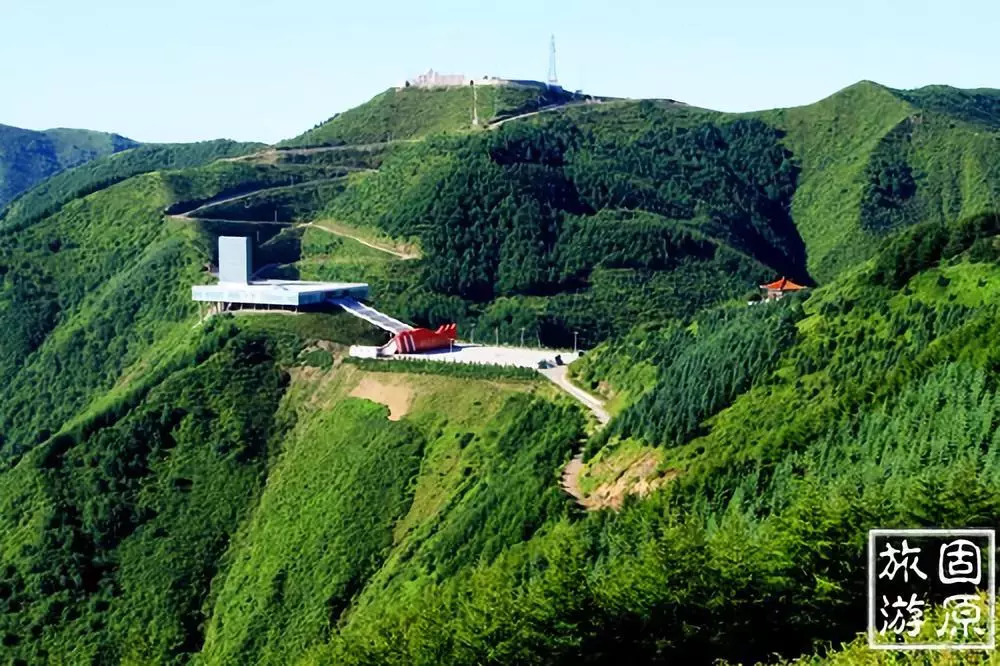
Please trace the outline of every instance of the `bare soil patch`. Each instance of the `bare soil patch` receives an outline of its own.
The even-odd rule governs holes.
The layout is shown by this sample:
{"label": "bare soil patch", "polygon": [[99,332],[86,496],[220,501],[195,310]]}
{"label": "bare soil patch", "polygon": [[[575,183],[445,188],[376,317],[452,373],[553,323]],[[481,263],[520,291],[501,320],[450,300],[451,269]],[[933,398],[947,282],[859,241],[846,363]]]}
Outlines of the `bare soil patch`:
{"label": "bare soil patch", "polygon": [[366,376],[362,378],[358,385],[351,391],[350,396],[370,400],[386,406],[390,410],[389,420],[398,420],[408,413],[412,402],[413,394],[412,388],[406,385],[394,383],[388,378],[384,378]]}
{"label": "bare soil patch", "polygon": [[581,491],[578,478],[584,469],[584,465],[580,456],[575,457],[564,469],[562,486],[565,491],[576,499],[579,504],[591,511],[607,508],[618,510],[628,495],[636,495],[644,497],[669,481],[676,478],[679,473],[675,470],[659,471],[659,458],[653,451],[643,455],[626,467],[613,481],[602,484],[588,494]]}

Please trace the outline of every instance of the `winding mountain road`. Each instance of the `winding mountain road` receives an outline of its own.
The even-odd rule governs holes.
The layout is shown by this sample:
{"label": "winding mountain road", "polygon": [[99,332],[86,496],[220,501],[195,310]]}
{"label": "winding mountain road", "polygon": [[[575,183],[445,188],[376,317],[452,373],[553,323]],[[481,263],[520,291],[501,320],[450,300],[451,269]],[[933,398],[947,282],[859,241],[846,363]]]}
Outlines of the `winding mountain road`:
{"label": "winding mountain road", "polygon": [[545,376],[592,412],[597,419],[601,427],[605,426],[610,420],[610,415],[605,408],[602,401],[581,389],[571,382],[568,377],[568,366],[563,365],[545,369],[540,369],[539,372]]}
{"label": "winding mountain road", "polygon": [[295,148],[281,148],[273,147],[248,154],[234,157],[220,158],[220,161],[230,161],[234,162],[247,161],[257,161],[267,163],[276,163],[281,155],[309,155],[330,152],[344,152],[349,150],[368,151],[373,151],[393,145],[403,143],[412,143],[423,139],[393,139],[387,141],[362,144],[348,144],[336,146],[318,146]]}
{"label": "winding mountain road", "polygon": [[[188,211],[171,216],[174,217],[187,217],[193,219],[209,219],[197,214],[205,209],[223,204],[232,203],[264,193],[290,190],[325,183],[333,183],[344,180],[347,176],[341,175],[327,178],[318,178],[285,185],[278,185],[260,188],[239,194],[207,201]],[[252,221],[239,221],[243,222],[254,222]]]}
{"label": "winding mountain road", "polygon": [[[564,391],[583,405],[593,413],[599,424],[598,428],[603,428],[609,423],[611,416],[601,400],[579,388],[568,379],[568,366],[558,366],[538,371],[559,386]],[[561,487],[564,492],[571,496],[578,505],[588,510],[595,510],[600,508],[580,487],[579,478],[585,468],[582,446],[565,466],[561,478]]]}
{"label": "winding mountain road", "polygon": [[540,108],[533,111],[512,116],[493,120],[488,122],[485,126],[488,129],[496,129],[509,122],[524,119],[542,114],[588,104],[585,102],[572,102],[565,104],[555,104]]}
{"label": "winding mountain road", "polygon": [[[367,240],[357,235],[316,222],[299,223],[284,221],[258,220],[231,220],[223,219],[218,221],[246,224],[277,224],[295,228],[312,227],[337,236],[347,238],[373,249],[390,255],[402,260],[411,260],[421,258],[419,253],[401,251],[376,242]],[[168,215],[169,218],[189,221],[203,220],[208,221],[213,221],[217,218],[205,217],[199,213],[217,205],[237,202],[263,193],[319,183],[336,181],[344,177],[325,179],[317,179],[289,185],[262,188],[248,192],[207,202],[200,205],[189,211]]]}

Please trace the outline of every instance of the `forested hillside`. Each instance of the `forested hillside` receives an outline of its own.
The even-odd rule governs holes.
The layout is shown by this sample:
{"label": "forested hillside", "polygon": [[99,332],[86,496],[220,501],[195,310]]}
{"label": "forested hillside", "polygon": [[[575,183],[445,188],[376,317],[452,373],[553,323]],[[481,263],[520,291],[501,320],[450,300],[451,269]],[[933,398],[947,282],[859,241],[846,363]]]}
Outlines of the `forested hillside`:
{"label": "forested hillside", "polygon": [[[1000,362],[1000,222],[992,202],[1000,181],[995,93],[937,88],[901,92],[864,82],[810,106],[735,116],[651,100],[576,104],[483,130],[447,121],[469,91],[393,91],[279,148],[224,142],[134,148],[61,173],[17,199],[0,222],[0,437],[0,655],[10,663],[319,664],[701,663],[793,660],[845,642],[829,663],[851,663],[865,619],[865,540],[868,527],[989,526],[1000,520],[1000,391],[995,378]],[[342,313],[222,315],[200,321],[189,286],[209,282],[219,233],[251,235],[257,271],[286,277],[367,281],[380,309],[420,325],[458,321],[460,335],[544,344],[588,349],[569,369],[574,382],[606,400],[613,419],[605,428],[539,374],[490,368],[348,361],[348,345],[384,343],[386,334]],[[757,302],[758,285],[783,274],[811,287],[777,302]],[[587,512],[562,489],[565,465],[580,453],[579,491],[608,508]],[[415,118],[391,96],[412,94],[446,120]]]}
{"label": "forested hillside", "polygon": [[74,129],[54,129],[43,131],[32,131],[0,124],[0,212],[12,200],[52,175],[102,156],[137,146],[136,142],[116,134]]}
{"label": "forested hillside", "polygon": [[261,145],[222,140],[188,144],[155,144],[145,145],[125,152],[97,159],[90,163],[48,178],[0,211],[0,228],[20,228],[56,212],[65,204],[137,175],[163,169],[175,169],[203,165],[217,159],[237,156],[247,153]]}

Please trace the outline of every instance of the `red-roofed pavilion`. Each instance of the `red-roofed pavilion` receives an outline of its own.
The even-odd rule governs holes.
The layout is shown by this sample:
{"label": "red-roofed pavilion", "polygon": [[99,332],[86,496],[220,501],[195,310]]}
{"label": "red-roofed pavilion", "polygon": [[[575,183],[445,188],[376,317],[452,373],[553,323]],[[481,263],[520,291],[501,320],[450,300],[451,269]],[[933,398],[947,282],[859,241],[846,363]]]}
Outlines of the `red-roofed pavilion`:
{"label": "red-roofed pavilion", "polygon": [[760,285],[760,288],[766,292],[766,298],[770,300],[779,299],[789,292],[793,292],[806,289],[806,287],[795,283],[787,278],[783,277],[780,279],[768,284]]}

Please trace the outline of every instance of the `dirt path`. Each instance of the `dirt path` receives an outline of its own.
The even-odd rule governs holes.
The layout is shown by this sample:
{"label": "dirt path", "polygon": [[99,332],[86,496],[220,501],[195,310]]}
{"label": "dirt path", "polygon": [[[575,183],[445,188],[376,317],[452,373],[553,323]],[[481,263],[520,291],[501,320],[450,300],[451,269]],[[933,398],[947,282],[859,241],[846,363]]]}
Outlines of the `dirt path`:
{"label": "dirt path", "polygon": [[491,121],[486,125],[486,129],[495,129],[509,122],[528,118],[542,114],[585,106],[605,105],[631,101],[630,100],[608,99],[604,99],[598,100],[596,99],[592,101],[581,100],[573,101],[561,104],[553,104],[537,109],[533,111]]}
{"label": "dirt path", "polygon": [[207,201],[189,211],[173,215],[170,217],[178,218],[201,219],[198,213],[204,209],[223,204],[232,203],[258,195],[263,193],[294,189],[324,183],[331,183],[343,180],[347,177],[342,175],[326,178],[318,178],[285,185],[279,185],[268,187],[263,187],[236,195]]}
{"label": "dirt path", "polygon": [[563,469],[562,481],[561,486],[564,491],[575,499],[577,503],[584,507],[588,507],[586,497],[580,488],[579,483],[579,477],[584,468],[583,457],[582,451],[575,455]]}
{"label": "dirt path", "polygon": [[368,247],[394,256],[403,260],[409,260],[421,258],[418,253],[407,253],[398,251],[382,245],[371,242],[352,234],[321,224],[313,222],[304,223],[299,226],[316,228],[337,236],[348,238]]}
{"label": "dirt path", "polygon": [[[602,401],[573,384],[569,379],[567,366],[558,366],[539,371],[593,413],[599,424],[599,428],[606,426],[611,418]],[[563,491],[575,499],[577,504],[591,511],[603,508],[608,504],[583,492],[580,486],[580,476],[585,468],[583,460],[583,451],[579,450],[563,469],[561,485]]]}
{"label": "dirt path", "polygon": [[[401,260],[411,260],[421,258],[419,253],[402,251],[368,240],[339,228],[315,222],[298,223],[282,221],[236,220],[224,220],[228,222],[250,224],[277,224],[300,227],[313,227],[334,235],[350,239],[375,250],[389,254]],[[267,192],[287,189],[327,182],[333,182],[343,179],[344,175],[332,178],[316,179],[293,184],[262,188],[241,194],[210,201],[202,204],[187,212],[168,215],[171,219],[186,220],[210,220],[199,215],[200,211],[222,204],[235,202]],[[326,150],[324,149],[300,149],[304,150]]]}

